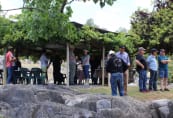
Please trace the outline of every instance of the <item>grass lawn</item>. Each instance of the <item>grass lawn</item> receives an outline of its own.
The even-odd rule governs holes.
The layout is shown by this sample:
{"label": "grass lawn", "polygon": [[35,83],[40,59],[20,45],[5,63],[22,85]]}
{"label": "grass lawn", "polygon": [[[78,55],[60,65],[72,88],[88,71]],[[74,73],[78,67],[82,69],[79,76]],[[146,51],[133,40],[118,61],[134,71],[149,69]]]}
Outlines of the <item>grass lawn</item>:
{"label": "grass lawn", "polygon": [[[173,91],[172,89],[168,92],[165,91],[165,92],[158,91],[154,92],[141,93],[138,91],[138,87],[136,86],[129,86],[128,89],[128,96],[130,96],[137,99],[141,101],[148,101],[160,99],[173,99]],[[77,88],[77,90],[84,93],[99,94],[111,95],[111,92],[110,87],[106,87],[98,86],[97,87],[81,88]]]}

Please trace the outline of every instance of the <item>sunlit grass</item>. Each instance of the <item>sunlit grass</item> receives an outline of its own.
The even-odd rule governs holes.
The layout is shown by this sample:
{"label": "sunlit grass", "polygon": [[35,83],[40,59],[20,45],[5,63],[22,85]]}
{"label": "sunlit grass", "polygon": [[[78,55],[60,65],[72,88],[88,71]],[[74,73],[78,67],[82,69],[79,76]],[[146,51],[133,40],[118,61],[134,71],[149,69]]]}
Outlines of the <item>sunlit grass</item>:
{"label": "sunlit grass", "polygon": [[[160,99],[173,99],[173,90],[172,90],[168,92],[164,91],[164,92],[159,91],[155,91],[144,93],[139,92],[138,87],[136,86],[129,86],[128,89],[128,96],[130,96],[136,99],[143,101],[148,101]],[[97,87],[81,88],[77,88],[77,90],[83,93],[98,94],[100,94],[111,95],[111,91],[110,87],[105,87],[99,86]]]}

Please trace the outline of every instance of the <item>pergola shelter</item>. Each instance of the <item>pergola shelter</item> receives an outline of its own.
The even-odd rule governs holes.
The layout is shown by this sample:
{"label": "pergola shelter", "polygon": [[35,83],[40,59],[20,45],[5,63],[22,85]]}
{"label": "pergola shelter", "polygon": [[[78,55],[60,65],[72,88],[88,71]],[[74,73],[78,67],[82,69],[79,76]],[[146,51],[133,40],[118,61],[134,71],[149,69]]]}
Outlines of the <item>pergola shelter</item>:
{"label": "pergola shelter", "polygon": [[[71,43],[63,41],[65,42],[59,42],[55,43],[47,42],[47,44],[46,45],[34,44],[32,45],[34,46],[27,45],[27,42],[17,42],[14,46],[15,50],[16,48],[16,53],[18,54],[27,56],[32,55],[36,55],[36,56],[40,55],[43,48],[50,51],[50,53],[54,51],[59,51],[59,52],[62,56],[66,57],[67,64],[66,68],[67,66],[66,78],[67,76],[67,86],[69,86],[69,48],[70,44]],[[105,59],[106,49],[107,51],[114,48],[114,44],[110,44],[106,45],[103,40],[94,40],[87,41],[84,39],[85,40],[81,40],[76,46],[75,44],[75,49],[80,52],[80,50],[87,48],[92,49],[92,52],[98,52],[102,59],[102,85],[104,85],[105,70],[105,66],[104,61],[105,63]],[[103,29],[95,28],[95,30],[103,34],[106,33],[111,33],[118,34],[116,33],[107,31]],[[84,25],[74,22],[72,22],[77,29],[80,30],[83,26]],[[108,81],[108,86],[109,84],[109,79]]]}

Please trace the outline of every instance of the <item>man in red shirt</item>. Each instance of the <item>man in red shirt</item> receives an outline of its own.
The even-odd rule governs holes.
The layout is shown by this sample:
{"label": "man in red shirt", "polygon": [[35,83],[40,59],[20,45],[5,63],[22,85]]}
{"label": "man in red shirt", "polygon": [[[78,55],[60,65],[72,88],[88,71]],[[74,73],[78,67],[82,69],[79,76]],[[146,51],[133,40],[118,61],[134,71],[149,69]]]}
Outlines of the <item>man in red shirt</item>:
{"label": "man in red shirt", "polygon": [[16,59],[13,55],[12,50],[13,52],[13,47],[9,46],[8,49],[8,51],[5,57],[6,61],[7,75],[7,84],[11,84],[10,83],[12,79],[13,71],[13,66],[14,62]]}

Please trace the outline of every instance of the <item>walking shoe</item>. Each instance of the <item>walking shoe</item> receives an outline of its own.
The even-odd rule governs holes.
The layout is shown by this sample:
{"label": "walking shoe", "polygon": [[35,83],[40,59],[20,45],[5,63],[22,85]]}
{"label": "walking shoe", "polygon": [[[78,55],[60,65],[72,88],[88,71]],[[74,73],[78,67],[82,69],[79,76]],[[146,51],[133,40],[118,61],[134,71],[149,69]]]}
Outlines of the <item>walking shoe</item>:
{"label": "walking shoe", "polygon": [[163,89],[166,91],[171,91],[167,88]]}
{"label": "walking shoe", "polygon": [[162,89],[159,90],[162,92],[164,92],[164,90]]}
{"label": "walking shoe", "polygon": [[124,93],[124,96],[128,96],[128,94],[126,93]]}
{"label": "walking shoe", "polygon": [[144,93],[151,92],[148,90],[143,90]]}

